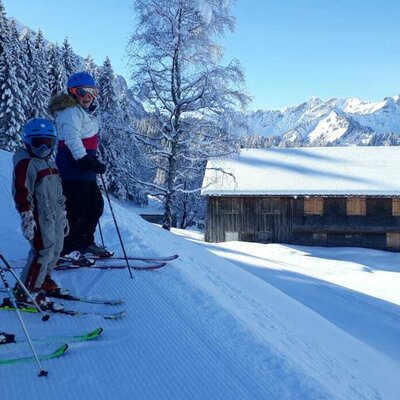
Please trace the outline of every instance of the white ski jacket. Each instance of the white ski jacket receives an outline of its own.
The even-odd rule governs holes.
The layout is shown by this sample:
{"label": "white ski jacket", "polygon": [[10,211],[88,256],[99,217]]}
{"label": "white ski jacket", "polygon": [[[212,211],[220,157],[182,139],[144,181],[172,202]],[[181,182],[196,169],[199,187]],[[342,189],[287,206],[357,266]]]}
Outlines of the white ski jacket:
{"label": "white ski jacket", "polygon": [[74,159],[76,160],[80,159],[86,155],[88,150],[97,150],[97,136],[99,129],[97,118],[85,111],[80,105],[75,105],[77,106],[67,108],[61,111],[56,112],[55,121],[59,135],[61,146],[63,141],[71,152]]}

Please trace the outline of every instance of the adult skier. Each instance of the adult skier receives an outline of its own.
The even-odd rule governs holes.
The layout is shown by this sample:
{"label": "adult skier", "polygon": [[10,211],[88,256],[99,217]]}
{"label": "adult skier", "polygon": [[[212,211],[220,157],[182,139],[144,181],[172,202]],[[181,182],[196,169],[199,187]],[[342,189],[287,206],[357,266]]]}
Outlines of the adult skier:
{"label": "adult skier", "polygon": [[[56,264],[63,246],[64,236],[68,234],[69,229],[65,206],[65,198],[62,191],[61,180],[53,158],[51,157],[57,142],[57,135],[54,125],[50,120],[43,118],[33,118],[25,124],[23,132],[23,140],[25,147],[17,150],[13,157],[14,168],[12,190],[16,208],[21,217],[21,226],[24,237],[29,241],[31,247],[27,262],[20,279],[35,298],[39,306],[45,306],[49,303],[45,293],[61,290],[51,276],[52,271]],[[15,293],[18,301],[28,301],[24,292],[17,284],[15,288]]]}
{"label": "adult skier", "polygon": [[56,161],[62,180],[63,190],[66,197],[66,206],[70,229],[69,235],[65,239],[61,255],[66,256],[77,250],[84,255],[93,255],[101,257],[109,257],[111,253],[95,243],[94,236],[97,224],[103,212],[104,204],[102,195],[96,181],[97,174],[105,174],[106,166],[97,159],[99,122],[94,114],[95,109],[94,100],[97,95],[96,81],[88,72],[78,72],[69,77],[67,84],[68,93],[54,96],[50,102],[49,109],[54,118],[60,137]]}

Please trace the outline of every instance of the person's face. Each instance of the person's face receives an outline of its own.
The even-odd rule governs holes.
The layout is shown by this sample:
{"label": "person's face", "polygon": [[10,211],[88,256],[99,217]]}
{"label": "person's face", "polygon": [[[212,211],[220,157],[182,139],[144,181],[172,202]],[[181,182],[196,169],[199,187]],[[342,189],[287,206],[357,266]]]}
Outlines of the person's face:
{"label": "person's face", "polygon": [[83,98],[79,97],[76,97],[76,98],[78,102],[82,107],[86,109],[90,107],[94,100],[94,98],[88,97]]}
{"label": "person's face", "polygon": [[80,105],[84,108],[89,108],[93,102],[95,97],[97,96],[97,89],[92,87],[84,88],[86,87],[78,87],[80,88],[75,88],[71,89],[71,92],[75,97]]}

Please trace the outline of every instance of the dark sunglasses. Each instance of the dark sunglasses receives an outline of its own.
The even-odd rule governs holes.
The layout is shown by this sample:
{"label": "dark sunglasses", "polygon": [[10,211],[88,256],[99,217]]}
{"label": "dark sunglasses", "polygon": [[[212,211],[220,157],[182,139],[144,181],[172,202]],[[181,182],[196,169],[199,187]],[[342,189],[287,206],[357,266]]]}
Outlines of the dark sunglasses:
{"label": "dark sunglasses", "polygon": [[55,146],[56,140],[54,137],[32,137],[31,140],[31,146],[37,149],[44,145],[45,146],[49,149],[53,148]]}

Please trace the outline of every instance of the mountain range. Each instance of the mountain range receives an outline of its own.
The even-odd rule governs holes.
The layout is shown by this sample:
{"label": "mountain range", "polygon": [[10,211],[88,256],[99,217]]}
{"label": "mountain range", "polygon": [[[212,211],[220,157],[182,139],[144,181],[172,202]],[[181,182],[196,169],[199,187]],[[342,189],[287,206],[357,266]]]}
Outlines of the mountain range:
{"label": "mountain range", "polygon": [[280,143],[315,146],[328,145],[363,145],[398,144],[397,140],[400,139],[400,95],[386,98],[380,102],[373,102],[365,101],[355,98],[334,98],[324,101],[315,97],[299,105],[279,110],[260,110],[243,114],[244,123],[247,127],[246,135],[267,139],[273,137],[279,137]]}

